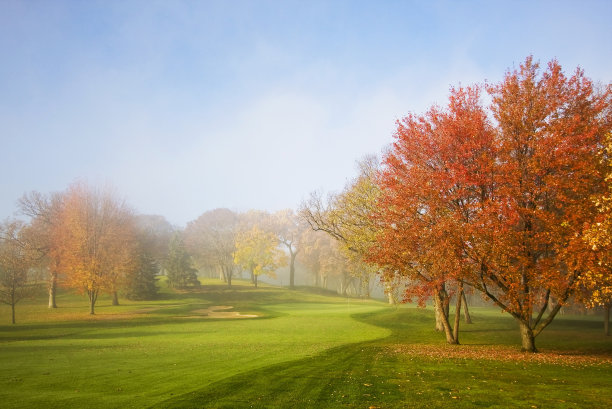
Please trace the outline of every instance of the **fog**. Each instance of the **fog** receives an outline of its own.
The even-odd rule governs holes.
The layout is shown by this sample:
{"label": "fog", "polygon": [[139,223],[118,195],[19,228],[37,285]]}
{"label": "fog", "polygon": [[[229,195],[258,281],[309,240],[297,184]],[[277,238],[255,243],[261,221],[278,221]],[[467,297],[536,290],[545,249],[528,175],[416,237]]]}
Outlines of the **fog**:
{"label": "fog", "polygon": [[348,2],[99,2],[5,2],[0,3],[0,50],[3,62],[0,68],[0,136],[2,143],[0,215],[7,217],[16,212],[15,200],[28,191],[52,192],[62,190],[75,180],[112,185],[141,213],[164,215],[171,223],[182,227],[208,209],[226,207],[235,210],[296,208],[311,190],[337,191],[354,172],[354,161],[366,154],[379,153],[391,142],[396,120],[411,112],[421,112],[431,105],[443,102],[450,86],[497,80],[531,53],[543,63],[556,57],[569,72],[579,65],[596,81],[608,82],[612,55],[609,42],[600,40],[610,38],[610,2],[589,2],[587,7],[573,2],[529,2],[529,14],[514,4],[498,3],[413,2],[376,4]]}

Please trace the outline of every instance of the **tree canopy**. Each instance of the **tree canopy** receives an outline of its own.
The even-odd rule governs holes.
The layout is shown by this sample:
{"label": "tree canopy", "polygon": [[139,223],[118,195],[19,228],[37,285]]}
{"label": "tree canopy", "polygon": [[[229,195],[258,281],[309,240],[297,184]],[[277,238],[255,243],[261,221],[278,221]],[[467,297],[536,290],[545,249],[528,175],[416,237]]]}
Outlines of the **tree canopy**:
{"label": "tree canopy", "polygon": [[253,283],[257,288],[258,278],[261,275],[269,275],[273,276],[277,268],[286,263],[286,258],[284,253],[278,248],[279,244],[279,240],[275,234],[271,232],[266,232],[257,226],[253,226],[250,230],[242,231],[237,235],[236,242],[236,250],[234,254],[234,260],[237,265],[250,272]]}
{"label": "tree canopy", "polygon": [[60,261],[60,268],[64,273],[64,285],[87,293],[90,303],[90,313],[95,314],[94,307],[100,292],[104,291],[115,295],[125,274],[131,273],[135,239],[132,220],[133,214],[131,209],[121,201],[115,198],[111,192],[97,190],[83,183],[71,185],[65,194],[64,204],[59,215],[59,222],[54,225],[54,244],[52,248],[52,257]]}
{"label": "tree canopy", "polygon": [[610,89],[599,93],[579,69],[568,79],[556,61],[550,62],[544,72],[530,56],[517,70],[507,73],[503,81],[486,87],[492,101],[489,111],[482,106],[479,87],[453,89],[446,109],[432,107],[424,116],[410,115],[399,123],[394,143],[385,157],[380,179],[382,195],[378,216],[382,230],[370,260],[417,279],[417,291],[439,293],[450,280],[468,284],[478,290],[519,321],[524,350],[535,351],[535,338],[553,319],[561,307],[576,290],[579,280],[594,262],[594,254],[583,240],[586,230],[597,216],[597,209],[590,197],[604,188],[604,177],[595,158],[604,136],[610,129],[609,107]]}

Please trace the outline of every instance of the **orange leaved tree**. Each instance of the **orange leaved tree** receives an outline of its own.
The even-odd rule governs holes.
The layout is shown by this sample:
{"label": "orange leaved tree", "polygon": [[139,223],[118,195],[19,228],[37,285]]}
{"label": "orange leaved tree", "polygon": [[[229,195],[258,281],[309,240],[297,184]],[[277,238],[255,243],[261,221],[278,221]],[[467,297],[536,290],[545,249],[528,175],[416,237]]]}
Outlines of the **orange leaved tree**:
{"label": "orange leaved tree", "polygon": [[[422,304],[431,295],[435,302],[436,317],[450,344],[459,344],[458,331],[464,276],[470,267],[464,257],[464,249],[467,243],[463,227],[474,222],[478,208],[478,202],[485,199],[491,188],[491,168],[495,161],[494,131],[480,102],[479,88],[452,89],[448,106],[444,108],[433,107],[423,116],[410,115],[398,124],[395,142],[385,156],[379,179],[380,188],[379,209],[375,216],[380,227],[376,245],[372,246],[368,259],[380,265],[390,280],[395,275],[403,276],[411,283],[407,288],[407,298],[417,297]],[[448,306],[453,293],[457,294],[457,305],[454,323],[449,321]]]}
{"label": "orange leaved tree", "polygon": [[596,157],[605,134],[610,131],[610,88],[598,92],[579,69],[570,77],[566,77],[557,61],[550,62],[544,72],[530,56],[517,70],[507,73],[503,81],[488,88],[493,101],[491,108],[496,126],[496,154],[493,191],[481,205],[479,217],[465,228],[470,246],[465,245],[468,260],[473,264],[468,281],[516,319],[520,328],[523,350],[536,352],[535,339],[552,321],[563,305],[579,287],[580,278],[587,274],[596,257],[583,236],[597,216],[597,209],[590,197],[605,188],[603,173]]}
{"label": "orange leaved tree", "polygon": [[[556,61],[551,61],[544,73],[530,56],[517,70],[507,73],[502,83],[486,86],[493,100],[489,112],[482,107],[476,89],[453,90],[447,110],[432,108],[424,117],[410,116],[399,124],[396,141],[386,157],[380,180],[382,192],[380,217],[383,228],[371,259],[410,276],[418,285],[412,287],[424,294],[431,292],[444,303],[446,283],[455,282],[473,286],[518,321],[524,351],[536,351],[535,338],[554,318],[568,298],[580,287],[579,282],[597,261],[597,254],[583,237],[599,215],[592,197],[605,188],[604,175],[596,156],[605,134],[610,131],[610,87],[598,92],[580,70],[568,79]],[[444,323],[449,343],[457,340],[449,336],[449,326]]]}
{"label": "orange leaved tree", "polygon": [[98,190],[83,183],[77,183],[70,186],[65,194],[64,205],[59,215],[60,221],[54,225],[54,242],[53,250],[57,259],[61,261],[61,269],[65,274],[64,285],[87,293],[90,303],[90,314],[95,314],[94,307],[100,292],[108,292],[115,296],[122,277],[133,268],[133,250],[135,241],[132,211],[121,201],[115,198],[111,192]]}
{"label": "orange leaved tree", "polygon": [[604,331],[606,335],[610,335],[609,323],[610,319],[610,310],[612,306],[612,133],[608,133],[600,154],[600,162],[605,173],[606,185],[605,191],[593,197],[593,202],[597,206],[599,213],[598,217],[585,234],[584,239],[596,255],[596,259],[587,273],[581,276],[580,281],[582,289],[577,298],[590,308],[603,307],[604,311]]}

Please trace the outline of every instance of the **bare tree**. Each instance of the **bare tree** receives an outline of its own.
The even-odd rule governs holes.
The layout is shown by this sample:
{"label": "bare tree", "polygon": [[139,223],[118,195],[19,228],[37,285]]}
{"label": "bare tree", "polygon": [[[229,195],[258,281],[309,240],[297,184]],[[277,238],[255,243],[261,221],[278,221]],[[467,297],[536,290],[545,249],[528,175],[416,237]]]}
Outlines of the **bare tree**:
{"label": "bare tree", "polygon": [[291,289],[295,287],[295,259],[301,249],[300,241],[306,226],[301,218],[293,212],[293,210],[289,209],[277,212],[274,216],[275,229],[281,243],[285,247],[289,254],[289,265],[290,281],[289,285]]}
{"label": "bare tree", "polygon": [[310,199],[303,203],[300,209],[300,216],[313,230],[325,232],[338,241],[340,249],[344,252],[346,257],[350,260],[351,272],[359,277],[361,282],[360,287],[369,288],[370,277],[377,271],[376,266],[366,266],[365,259],[370,247],[373,243],[378,227],[372,216],[376,211],[377,202],[380,192],[375,180],[379,166],[379,162],[376,156],[367,156],[357,163],[359,172],[358,176],[349,182],[343,191],[338,194],[330,194],[326,200],[318,191],[311,193]]}
{"label": "bare tree", "polygon": [[31,233],[29,238],[30,246],[38,252],[38,256],[42,264],[44,264],[47,272],[48,308],[57,308],[56,297],[60,271],[59,270],[60,260],[52,255],[52,249],[55,244],[53,241],[53,231],[58,225],[64,197],[62,193],[43,194],[33,191],[23,195],[18,201],[18,206],[21,213],[31,219],[30,227]]}
{"label": "bare tree", "polygon": [[162,265],[168,253],[170,242],[176,230],[163,216],[157,215],[144,215],[140,214],[135,216],[134,221],[135,227],[139,237],[140,244],[146,250],[147,254],[153,258],[157,264]]}
{"label": "bare tree", "polygon": [[239,218],[237,214],[228,209],[221,208],[205,212],[197,219],[189,223],[186,228],[184,233],[185,237],[185,243],[189,251],[194,257],[199,266],[207,265],[216,267],[219,271],[222,278],[231,286],[235,270],[234,256],[236,249],[236,236],[239,230]]}
{"label": "bare tree", "polygon": [[15,314],[15,310],[16,304],[24,298],[32,295],[35,289],[31,273],[37,257],[28,245],[24,235],[27,228],[24,224],[18,221],[7,221],[0,228],[0,302],[10,305],[11,309],[12,324],[16,323]]}

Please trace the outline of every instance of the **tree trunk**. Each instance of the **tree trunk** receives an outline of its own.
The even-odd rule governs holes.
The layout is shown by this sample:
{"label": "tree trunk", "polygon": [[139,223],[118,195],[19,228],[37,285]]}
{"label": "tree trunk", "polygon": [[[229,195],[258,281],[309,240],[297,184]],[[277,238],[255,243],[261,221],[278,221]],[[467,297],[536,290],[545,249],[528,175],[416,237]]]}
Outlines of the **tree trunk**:
{"label": "tree trunk", "polygon": [[348,294],[356,297],[360,297],[361,295],[360,289],[359,289],[357,284],[355,278],[350,278],[348,279],[347,288]]}
{"label": "tree trunk", "polygon": [[449,344],[458,344],[458,339],[454,337],[454,334],[450,326],[448,319],[448,313],[444,313],[445,306],[448,306],[448,302],[443,298],[448,298],[443,289],[440,291],[436,291],[433,298],[438,300],[435,303],[435,308],[437,309],[442,321],[442,324],[446,339]]}
{"label": "tree trunk", "polygon": [[435,322],[435,330],[438,331],[443,331],[442,316],[441,317],[442,311],[442,310],[439,305],[439,301],[438,297],[434,296],[434,302]]}
{"label": "tree trunk", "polygon": [[119,306],[118,295],[117,291],[113,291],[112,296],[112,305],[115,306]]}
{"label": "tree trunk", "polygon": [[52,272],[51,274],[50,272],[50,277],[48,289],[49,300],[48,301],[48,308],[57,308],[56,302],[57,282],[57,272]]}
{"label": "tree trunk", "polygon": [[346,277],[346,275],[344,275],[343,278],[343,296],[349,296],[350,294],[350,290],[351,280]]}
{"label": "tree trunk", "polygon": [[12,320],[12,324],[16,324],[15,311],[15,303],[14,300],[11,304]]}
{"label": "tree trunk", "polygon": [[[449,306],[448,302],[444,303],[440,298],[434,296],[434,307],[436,324],[435,329],[440,332],[444,331],[444,327],[443,323],[444,319],[448,320],[449,314]],[[437,304],[443,302],[441,306]]]}
{"label": "tree trunk", "polygon": [[289,247],[290,255],[290,285],[289,285],[291,289],[295,289],[295,259],[297,254],[298,253],[293,251],[293,250],[290,245]]}
{"label": "tree trunk", "polygon": [[258,286],[258,277],[257,275],[253,275],[253,281],[256,289]]}
{"label": "tree trunk", "polygon": [[467,301],[465,293],[465,291],[462,291],[463,302],[464,306],[464,317],[466,324],[472,324],[471,315],[470,315]]}
{"label": "tree trunk", "polygon": [[222,274],[224,281],[229,285],[227,286],[231,287],[231,277],[226,267],[222,266],[221,269]]}
{"label": "tree trunk", "polygon": [[442,302],[444,314],[444,318],[448,321],[450,316],[449,312],[450,304],[450,298],[446,292],[444,289],[443,294]]}
{"label": "tree trunk", "polygon": [[461,313],[462,300],[464,295],[463,288],[463,283],[459,282],[458,284],[456,306],[454,323],[453,330],[453,337],[455,342],[459,345],[459,329]]}
{"label": "tree trunk", "polygon": [[521,350],[527,352],[537,352],[535,345],[535,337],[532,330],[529,325],[529,322],[519,321],[520,332],[521,336],[522,347]]}
{"label": "tree trunk", "polygon": [[94,311],[95,303],[95,298],[93,292],[91,292],[89,293],[90,307],[90,315],[95,315],[95,309]]}
{"label": "tree trunk", "polygon": [[606,304],[608,305],[604,306],[604,332],[606,336],[610,336],[609,326],[610,316],[610,312],[611,304]]}

